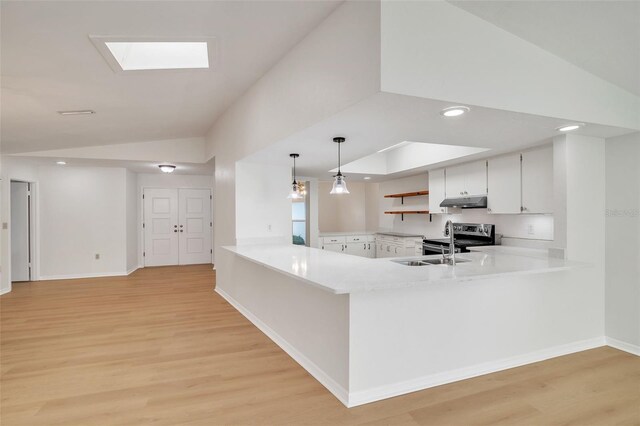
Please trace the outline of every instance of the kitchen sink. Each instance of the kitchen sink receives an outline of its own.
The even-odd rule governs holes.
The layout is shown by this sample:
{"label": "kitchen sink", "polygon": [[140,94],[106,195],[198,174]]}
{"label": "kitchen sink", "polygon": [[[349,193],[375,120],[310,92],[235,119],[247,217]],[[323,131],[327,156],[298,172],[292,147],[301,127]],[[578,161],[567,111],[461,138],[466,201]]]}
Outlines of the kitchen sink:
{"label": "kitchen sink", "polygon": [[[452,265],[448,259],[438,258],[435,259],[424,259],[402,260],[393,260],[393,262],[403,265],[408,266],[417,266],[440,265]],[[456,258],[456,264],[470,262],[470,260],[466,259],[460,259]]]}
{"label": "kitchen sink", "polygon": [[403,265],[408,266],[426,266],[430,263],[426,263],[420,260],[394,260],[393,262]]}

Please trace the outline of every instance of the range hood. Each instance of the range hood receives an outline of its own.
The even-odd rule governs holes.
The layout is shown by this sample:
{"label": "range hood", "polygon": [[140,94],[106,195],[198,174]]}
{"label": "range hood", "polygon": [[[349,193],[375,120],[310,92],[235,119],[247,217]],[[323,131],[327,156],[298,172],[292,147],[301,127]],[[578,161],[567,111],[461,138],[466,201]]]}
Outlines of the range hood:
{"label": "range hood", "polygon": [[487,208],[487,196],[467,196],[469,197],[449,198],[445,199],[440,205],[440,207],[445,207],[464,208],[468,209],[475,208]]}

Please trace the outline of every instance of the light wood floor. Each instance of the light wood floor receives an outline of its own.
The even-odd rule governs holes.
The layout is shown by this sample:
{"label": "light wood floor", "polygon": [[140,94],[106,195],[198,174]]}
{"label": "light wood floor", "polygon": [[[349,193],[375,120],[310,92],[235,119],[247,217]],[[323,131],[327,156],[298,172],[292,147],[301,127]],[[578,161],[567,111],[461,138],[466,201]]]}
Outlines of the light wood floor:
{"label": "light wood floor", "polygon": [[1,297],[1,425],[184,424],[222,425],[235,424],[280,425],[288,424],[449,425],[502,424],[525,425],[640,425],[640,358],[609,348],[601,348],[426,390],[348,410],[312,377],[213,291],[215,276],[209,265],[188,267],[149,268],[124,277],[16,284],[13,292]]}

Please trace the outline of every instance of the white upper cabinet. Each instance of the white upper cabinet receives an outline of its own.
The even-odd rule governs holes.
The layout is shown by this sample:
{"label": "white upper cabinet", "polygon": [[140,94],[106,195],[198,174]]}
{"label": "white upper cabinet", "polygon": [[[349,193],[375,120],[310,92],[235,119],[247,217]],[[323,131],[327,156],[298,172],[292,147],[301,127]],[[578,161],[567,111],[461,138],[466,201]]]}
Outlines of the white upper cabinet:
{"label": "white upper cabinet", "polygon": [[429,171],[429,213],[446,213],[447,208],[440,207],[440,203],[445,199],[445,169],[441,169],[437,170]]}
{"label": "white upper cabinet", "polygon": [[522,213],[553,213],[553,148],[551,145],[543,148],[525,152],[522,153]]}
{"label": "white upper cabinet", "polygon": [[487,191],[487,172],[486,161],[479,161],[452,167],[446,169],[446,197],[453,198],[474,195],[484,195]]}
{"label": "white upper cabinet", "polygon": [[454,198],[463,196],[466,188],[465,183],[466,165],[462,165],[460,166],[450,167],[446,169],[446,196],[450,198]]}
{"label": "white upper cabinet", "polygon": [[466,170],[465,179],[465,195],[483,195],[487,194],[487,162],[484,160],[471,163],[465,165]]}
{"label": "white upper cabinet", "polygon": [[513,154],[505,156],[488,159],[488,197],[487,201],[488,205],[487,213],[510,214],[516,214],[521,212],[521,169],[520,154]]}

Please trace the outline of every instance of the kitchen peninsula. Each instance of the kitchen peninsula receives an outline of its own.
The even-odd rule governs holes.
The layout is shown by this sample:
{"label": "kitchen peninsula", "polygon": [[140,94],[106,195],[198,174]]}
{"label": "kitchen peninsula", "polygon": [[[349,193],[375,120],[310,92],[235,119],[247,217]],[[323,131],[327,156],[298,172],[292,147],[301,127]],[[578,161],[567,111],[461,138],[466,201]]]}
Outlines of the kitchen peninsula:
{"label": "kitchen peninsula", "polygon": [[[588,321],[588,313],[579,311],[567,316],[567,308],[580,297],[579,275],[590,271],[584,264],[549,257],[536,250],[477,248],[472,252],[457,255],[466,262],[455,265],[408,266],[395,262],[404,258],[371,259],[292,245],[267,245],[254,244],[226,247],[234,279],[233,285],[217,291],[289,354],[345,404],[350,407],[446,383],[593,347],[603,344],[580,334],[582,329],[575,316]],[[438,256],[426,256],[422,259],[433,259]]]}

